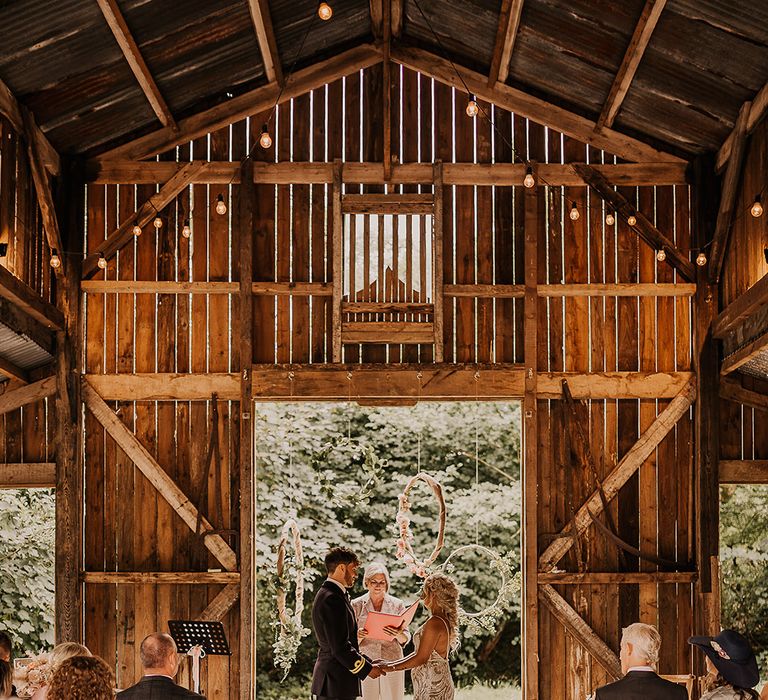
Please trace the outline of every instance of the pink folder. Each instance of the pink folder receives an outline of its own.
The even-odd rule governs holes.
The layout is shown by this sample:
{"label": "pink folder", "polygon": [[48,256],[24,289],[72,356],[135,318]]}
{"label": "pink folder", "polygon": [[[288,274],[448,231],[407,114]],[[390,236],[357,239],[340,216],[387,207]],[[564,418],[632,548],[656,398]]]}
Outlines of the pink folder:
{"label": "pink folder", "polygon": [[396,615],[373,611],[369,612],[364,629],[368,632],[367,639],[386,641],[392,641],[392,637],[384,632],[384,627],[399,627],[404,621],[408,626],[412,621],[418,608],[419,603],[418,599],[404,611],[402,615]]}

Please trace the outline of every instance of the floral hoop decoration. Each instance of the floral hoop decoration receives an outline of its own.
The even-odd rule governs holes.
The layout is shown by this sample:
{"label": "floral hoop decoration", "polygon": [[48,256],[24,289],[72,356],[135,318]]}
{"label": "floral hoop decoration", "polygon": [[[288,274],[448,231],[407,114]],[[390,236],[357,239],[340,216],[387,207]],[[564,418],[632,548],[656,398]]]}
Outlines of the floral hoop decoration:
{"label": "floral hoop decoration", "polygon": [[[433,477],[421,471],[408,481],[403,492],[399,497],[399,506],[396,521],[399,533],[399,537],[397,541],[397,557],[402,560],[415,575],[425,578],[443,548],[446,518],[446,508],[441,485]],[[429,557],[422,561],[417,558],[412,545],[414,538],[410,525],[410,518],[411,504],[409,498],[410,491],[418,481],[422,481],[430,487],[438,504],[439,512],[438,532],[434,548]]]}
{"label": "floral hoop decoration", "polygon": [[31,698],[37,690],[49,683],[52,672],[50,661],[50,655],[46,653],[42,653],[36,656],[24,658],[18,658],[14,660],[13,682],[17,690],[17,694],[19,698]]}
{"label": "floral hoop decoration", "polygon": [[470,629],[478,633],[492,631],[496,626],[515,594],[519,593],[521,585],[521,577],[520,572],[514,572],[507,561],[496,552],[482,545],[476,544],[468,544],[459,547],[451,552],[441,567],[447,573],[451,573],[456,570],[452,560],[462,553],[473,550],[486,555],[491,560],[491,566],[496,572],[499,578],[499,587],[497,596],[494,602],[483,609],[476,612],[468,612],[460,605],[459,610],[459,622],[464,624]]}
{"label": "floral hoop decoration", "polygon": [[[274,624],[278,627],[275,643],[273,645],[275,665],[284,671],[283,680],[287,676],[295,659],[303,637],[309,634],[310,630],[303,627],[302,622],[304,588],[303,567],[303,554],[299,528],[294,519],[288,519],[283,526],[277,550],[277,591],[276,600],[278,619]],[[285,565],[286,548],[290,538],[293,547],[295,562],[295,601],[292,613],[287,610],[287,592],[289,584]]]}

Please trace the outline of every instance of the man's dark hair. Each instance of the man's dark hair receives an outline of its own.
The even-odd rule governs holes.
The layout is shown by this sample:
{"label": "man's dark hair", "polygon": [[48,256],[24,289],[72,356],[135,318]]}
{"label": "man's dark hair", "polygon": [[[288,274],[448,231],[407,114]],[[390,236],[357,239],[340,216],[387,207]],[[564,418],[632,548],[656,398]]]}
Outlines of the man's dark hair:
{"label": "man's dark hair", "polygon": [[325,558],[325,564],[326,570],[329,575],[332,574],[339,565],[356,564],[360,563],[356,554],[348,548],[344,547],[333,547],[328,553]]}
{"label": "man's dark hair", "polygon": [[6,653],[10,656],[12,656],[12,642],[8,634],[0,630],[0,650]]}

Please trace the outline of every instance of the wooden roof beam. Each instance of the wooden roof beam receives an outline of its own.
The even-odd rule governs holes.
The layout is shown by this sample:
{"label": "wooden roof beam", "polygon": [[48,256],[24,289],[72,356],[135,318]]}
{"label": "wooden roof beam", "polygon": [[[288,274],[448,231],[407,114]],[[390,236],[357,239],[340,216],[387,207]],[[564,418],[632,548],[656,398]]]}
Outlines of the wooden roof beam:
{"label": "wooden roof beam", "polygon": [[9,121],[18,134],[27,134],[28,138],[33,140],[47,171],[52,175],[57,176],[60,171],[60,157],[41,130],[36,126],[28,133],[26,129],[24,116],[27,111],[18,101],[4,82],[0,79],[0,111]]}
{"label": "wooden roof beam", "polygon": [[597,129],[611,128],[621,106],[624,100],[663,10],[667,0],[646,0],[639,20],[636,26],[628,47],[597,121]]}
{"label": "wooden roof beam", "polygon": [[503,0],[493,57],[488,82],[488,86],[492,88],[499,82],[506,83],[509,73],[509,68],[515,41],[517,37],[524,0]]}
{"label": "wooden roof beam", "polygon": [[384,4],[385,0],[369,0],[369,11],[372,35],[377,42],[383,40],[384,34],[383,28],[384,26]]}
{"label": "wooden roof beam", "polygon": [[676,156],[658,150],[634,138],[609,129],[595,131],[596,123],[510,86],[500,83],[490,89],[487,77],[458,64],[451,62],[424,49],[409,47],[393,47],[391,54],[392,60],[463,91],[467,89],[479,98],[538,122],[595,147],[603,149],[624,159],[635,162],[686,162]]}
{"label": "wooden roof beam", "polygon": [[0,415],[10,412],[30,403],[38,401],[56,394],[57,381],[55,376],[51,376],[42,380],[8,391],[0,395]]}
{"label": "wooden roof beam", "polygon": [[746,102],[742,107],[733,133],[734,137],[731,156],[728,161],[727,169],[722,184],[720,204],[718,212],[712,244],[710,249],[708,275],[709,282],[714,284],[719,281],[728,245],[738,190],[746,148],[747,124],[751,106],[751,102]]}
{"label": "wooden roof beam", "polygon": [[[765,116],[768,111],[768,81],[763,87],[762,87],[753,100],[747,102],[752,106],[750,106],[746,126],[746,131],[747,135],[751,134],[755,128]],[[716,160],[716,171],[720,173],[727,163],[731,156],[736,136],[736,126],[724,142],[718,152]]]}
{"label": "wooden roof beam", "polygon": [[29,376],[27,371],[19,367],[12,362],[0,356],[0,375],[3,375],[10,380],[19,382],[25,385],[29,383]]}
{"label": "wooden roof beam", "polygon": [[695,280],[695,269],[692,263],[677,248],[673,241],[667,237],[660,231],[620,193],[614,189],[612,184],[596,170],[589,165],[582,163],[573,163],[572,168],[597,195],[606,202],[625,220],[632,214],[638,219],[636,225],[632,227],[635,232],[652,247],[657,250],[663,249],[666,253],[668,262],[689,281]]}
{"label": "wooden roof beam", "polygon": [[713,323],[712,332],[714,338],[723,339],[743,321],[768,304],[768,275],[765,275],[746,291],[729,304],[717,317]]}
{"label": "wooden roof beam", "polygon": [[44,300],[33,290],[12,274],[7,268],[0,266],[0,296],[15,305],[18,309],[42,324],[50,330],[64,330],[64,317],[60,310]]}
{"label": "wooden roof beam", "polygon": [[23,312],[13,303],[4,298],[0,298],[0,322],[17,334],[28,338],[37,345],[51,355],[55,353],[55,336],[53,332],[31,316]]}
{"label": "wooden roof beam", "polygon": [[391,36],[395,39],[399,39],[402,34],[404,22],[404,11],[403,0],[390,0],[390,14]]}
{"label": "wooden roof beam", "polygon": [[268,0],[248,0],[249,8],[263,62],[266,77],[268,82],[281,85],[284,81],[281,61],[279,55],[268,3]]}
{"label": "wooden roof beam", "polygon": [[274,83],[257,88],[195,115],[179,121],[178,132],[166,127],[99,155],[98,160],[127,159],[142,159],[168,150],[183,142],[190,141],[229,124],[252,115],[267,111],[273,107],[279,95],[281,103],[325,85],[345,75],[381,62],[381,53],[377,47],[367,44],[359,46],[293,73],[287,81],[281,93],[278,85]]}
{"label": "wooden roof beam", "polygon": [[176,123],[147,65],[118,5],[117,0],[96,0],[106,21],[141,88],[156,115],[164,127],[177,128]]}
{"label": "wooden roof beam", "polygon": [[736,403],[742,404],[763,411],[768,411],[768,394],[761,393],[752,389],[745,388],[738,379],[730,377],[721,377],[719,384],[719,395],[721,399]]}

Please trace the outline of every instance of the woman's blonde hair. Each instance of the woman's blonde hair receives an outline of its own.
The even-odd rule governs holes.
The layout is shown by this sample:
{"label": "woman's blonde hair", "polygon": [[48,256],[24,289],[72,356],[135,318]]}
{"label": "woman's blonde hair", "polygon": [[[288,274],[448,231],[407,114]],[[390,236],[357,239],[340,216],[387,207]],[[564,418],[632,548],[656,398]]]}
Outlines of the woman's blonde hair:
{"label": "woman's blonde hair", "polygon": [[112,672],[105,662],[98,657],[78,655],[64,660],[54,674],[50,683],[47,696],[48,700],[114,700],[114,682]]}
{"label": "woman's blonde hair", "polygon": [[422,595],[425,599],[429,595],[431,599],[432,606],[439,608],[441,615],[448,625],[449,631],[449,650],[452,652],[457,650],[459,646],[458,627],[458,604],[459,590],[454,580],[445,574],[439,572],[428,575],[423,584]]}
{"label": "woman's blonde hair", "polygon": [[719,673],[710,673],[705,676],[702,682],[702,690],[706,693],[721,687],[730,688],[734,691],[734,696],[745,700],[760,699],[756,691],[752,689],[738,688],[734,686],[729,682]]}
{"label": "woman's blonde hair", "polygon": [[372,562],[365,569],[363,581],[366,586],[370,578],[378,574],[382,574],[386,580],[387,590],[389,592],[390,584],[390,578],[389,573],[385,565],[380,562]]}
{"label": "woman's blonde hair", "polygon": [[50,653],[50,663],[51,673],[55,673],[62,663],[68,659],[78,656],[83,656],[90,657],[91,653],[88,648],[81,644],[74,642],[65,642],[56,645]]}

